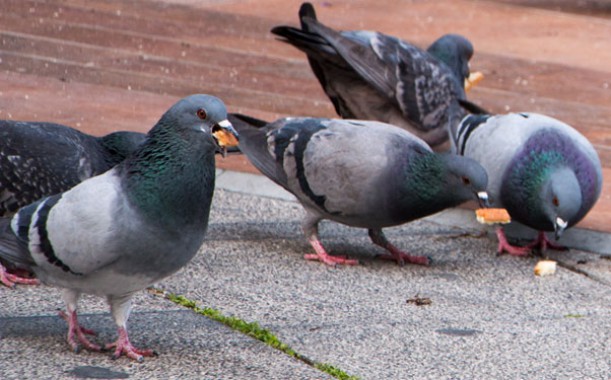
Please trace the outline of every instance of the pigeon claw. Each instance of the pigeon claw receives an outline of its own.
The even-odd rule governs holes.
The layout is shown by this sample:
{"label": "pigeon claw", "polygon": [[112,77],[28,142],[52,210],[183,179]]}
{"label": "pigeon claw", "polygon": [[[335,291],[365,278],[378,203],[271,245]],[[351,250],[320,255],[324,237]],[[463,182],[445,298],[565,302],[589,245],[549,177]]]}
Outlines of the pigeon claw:
{"label": "pigeon claw", "polygon": [[504,251],[513,256],[525,256],[529,255],[531,248],[529,247],[522,247],[511,245],[508,241],[505,235],[504,230],[499,226],[496,231],[497,236],[499,243],[498,242],[497,253],[498,255],[502,255]]}
{"label": "pigeon claw", "polygon": [[563,251],[568,250],[568,247],[554,243],[548,239],[544,231],[539,231],[537,239],[531,243],[526,246],[528,249],[537,248],[541,251],[540,252],[544,253],[548,248],[551,249]]}
{"label": "pigeon claw", "polygon": [[407,263],[428,266],[432,261],[428,256],[411,255],[401,250],[388,241],[381,229],[369,229],[369,235],[373,243],[387,250],[391,254],[386,254],[378,255],[377,257],[384,260],[391,260],[396,261],[399,266],[403,266]]}
{"label": "pigeon claw", "polygon": [[117,348],[111,357],[112,360],[116,360],[120,358],[123,354],[127,357],[140,363],[144,363],[144,357],[149,357],[158,356],[158,353],[152,350],[148,349],[143,350],[137,349],[133,347],[129,348],[124,347],[122,348]]}
{"label": "pigeon claw", "polygon": [[71,312],[69,316],[63,310],[58,313],[61,318],[67,321],[68,325],[68,332],[67,341],[73,352],[78,353],[84,348],[90,351],[98,352],[102,350],[102,347],[89,341],[86,335],[90,335],[94,336],[97,335],[94,331],[83,327],[78,324],[76,312]]}
{"label": "pigeon claw", "polygon": [[108,350],[114,349],[114,353],[111,357],[114,361],[124,355],[127,357],[140,363],[144,362],[144,357],[158,356],[157,352],[156,352],[151,349],[139,349],[133,346],[129,340],[128,336],[127,331],[123,326],[119,330],[119,338],[115,342],[107,344],[105,348]]}
{"label": "pigeon claw", "polygon": [[[83,347],[84,348],[90,351],[98,352],[101,351],[101,346],[90,342],[84,335],[84,332],[77,331],[70,334],[69,332],[69,336],[67,340],[71,348],[74,353],[79,353]],[[78,338],[78,343],[74,338],[74,334],[75,332]]]}
{"label": "pigeon claw", "polygon": [[500,257],[503,253],[507,253],[513,256],[524,257],[530,254],[531,249],[527,247],[521,247],[512,245],[507,242],[499,242],[497,252]]}
{"label": "pigeon claw", "polygon": [[8,272],[5,267],[0,264],[0,282],[7,287],[11,288],[15,288],[16,284],[33,285],[38,285],[41,283],[37,279],[31,278],[21,277],[17,275]]}
{"label": "pigeon claw", "polygon": [[344,256],[332,256],[327,254],[323,255],[319,254],[305,254],[304,256],[305,260],[320,261],[330,266],[345,265],[359,265],[359,261],[355,259],[348,259]]}
{"label": "pigeon claw", "polygon": [[428,266],[432,263],[432,259],[428,256],[424,256],[410,255],[405,252],[397,251],[390,254],[382,254],[377,256],[378,259],[396,261],[399,266],[403,267],[406,263],[420,265]]}
{"label": "pigeon claw", "polygon": [[316,253],[314,254],[305,254],[304,257],[307,260],[320,261],[330,266],[334,267],[338,265],[357,265],[359,264],[358,260],[353,259],[349,259],[345,256],[332,256],[327,253],[325,249],[320,242],[315,236],[310,239],[310,244],[314,249]]}

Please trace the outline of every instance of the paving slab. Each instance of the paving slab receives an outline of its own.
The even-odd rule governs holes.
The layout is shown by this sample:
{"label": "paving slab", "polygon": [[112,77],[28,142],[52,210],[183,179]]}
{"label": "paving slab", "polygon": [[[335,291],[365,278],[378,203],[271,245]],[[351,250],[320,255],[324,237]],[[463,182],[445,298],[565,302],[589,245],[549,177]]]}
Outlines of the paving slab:
{"label": "paving slab", "polygon": [[[300,230],[301,208],[297,202],[218,188],[215,194],[207,240],[194,260],[176,275],[156,285],[161,289],[188,297],[202,307],[212,307],[226,315],[257,323],[307,358],[332,365],[360,379],[516,379],[607,379],[611,373],[611,265],[604,255],[574,250],[558,253],[559,260],[573,265],[561,266],[553,277],[535,277],[532,270],[538,258],[496,257],[496,242],[470,220],[473,212],[443,213],[385,231],[389,239],[403,249],[430,256],[434,263],[428,267],[409,265],[403,267],[374,258],[383,251],[369,241],[366,231],[323,221],[320,238],[332,254],[347,254],[362,261],[360,266],[332,268],[301,258],[310,249]],[[135,344],[155,348],[161,355],[138,364],[123,358],[113,362],[107,353],[70,353],[64,340],[66,325],[55,314],[63,306],[56,288],[20,286],[16,290],[0,289],[0,378],[101,378],[322,379],[331,377],[260,342],[143,290],[136,299],[129,327]],[[97,329],[101,343],[115,338],[115,329],[102,299],[85,297],[82,304],[83,325]],[[219,176],[246,183],[253,178],[220,171]],[[589,272],[583,263],[592,265],[598,272]]]}
{"label": "paving slab", "polygon": [[[68,124],[89,133],[100,134],[119,129],[146,131],[177,98],[196,92],[207,92],[221,97],[231,110],[270,120],[283,116],[300,115],[335,117],[333,107],[312,72],[303,53],[275,38],[269,30],[276,25],[298,25],[297,13],[302,0],[150,0],[144,8],[141,1],[109,0],[3,0],[0,15],[0,118],[49,121]],[[573,2],[544,0],[450,0],[401,2],[386,0],[319,1],[313,1],[321,21],[330,27],[343,30],[363,29],[380,31],[425,47],[443,33],[459,33],[469,37],[476,49],[470,67],[485,74],[485,79],[469,93],[470,99],[492,112],[527,111],[544,113],[573,125],[592,142],[601,158],[604,178],[611,178],[611,153],[608,121],[611,117],[610,59],[611,55],[611,20],[608,16],[608,2],[599,0]],[[605,180],[600,200],[579,226],[608,233],[611,217],[611,181]],[[254,171],[248,163],[227,160],[225,168]]]}
{"label": "paving slab", "polygon": [[[311,251],[300,231],[301,208],[293,202],[222,191],[217,191],[209,238],[202,251],[184,272],[203,281],[184,283],[179,275],[163,283],[165,289],[183,294],[205,306],[217,308],[224,313],[260,323],[299,352],[315,360],[330,363],[362,379],[447,378],[469,379],[488,378],[543,378],[566,379],[583,378],[604,379],[611,375],[611,294],[609,265],[600,274],[602,282],[562,266],[553,277],[534,277],[533,268],[538,258],[496,257],[496,242],[476,230],[427,219],[387,230],[387,236],[401,248],[430,256],[435,260],[430,267],[402,266],[373,259],[381,250],[370,243],[365,231],[329,223],[322,223],[321,234],[323,242],[333,254],[349,254],[362,260],[361,266],[333,268],[303,260],[302,254]],[[598,254],[572,250],[562,254],[566,260],[574,255],[599,263],[609,262]],[[418,297],[431,299],[431,305],[417,306],[409,301]]]}
{"label": "paving slab", "polygon": [[[609,221],[611,198],[607,181],[600,201],[582,225],[596,230],[570,229],[561,242],[577,249],[549,254],[562,265],[554,276],[539,278],[531,273],[538,258],[496,257],[493,230],[475,224],[469,210],[453,209],[402,227],[388,229],[387,234],[400,248],[431,256],[435,261],[430,267],[403,266],[373,260],[381,250],[370,243],[365,231],[323,222],[321,229],[324,244],[335,254],[346,253],[362,260],[362,266],[335,269],[301,259],[310,249],[300,231],[301,208],[263,179],[220,172],[207,244],[190,265],[158,286],[269,329],[304,356],[336,366],[363,379],[607,379],[611,378],[611,278]],[[149,2],[145,8],[137,1],[101,0],[38,1],[6,0],[0,16],[2,27],[0,117],[66,123],[97,135],[115,129],[147,130],[177,97],[208,90],[222,97],[232,110],[268,119],[291,114],[333,116],[333,110],[313,76],[302,53],[276,41],[268,32],[273,25],[298,23],[296,12],[301,0],[213,1],[175,0]],[[596,145],[609,179],[609,53],[610,20],[564,13],[481,1],[395,2],[316,1],[321,21],[337,29],[377,29],[426,46],[437,36],[451,31],[469,35],[477,48],[472,67],[485,73],[487,79],[471,93],[472,99],[495,112],[527,109],[549,114],[575,125]],[[15,290],[0,289],[0,379],[46,378],[323,379],[327,375],[226,327],[146,292],[138,295],[130,324],[134,343],[154,347],[161,355],[138,365],[127,360],[110,361],[107,354],[70,353],[64,343],[65,325],[55,314],[62,305],[57,291],[46,287],[20,287]],[[82,301],[83,323],[98,330],[103,342],[114,338],[114,328],[103,300],[87,297]],[[556,8],[556,1],[505,1]],[[533,232],[510,226],[511,235],[524,238]],[[604,1],[579,1],[581,8]],[[417,306],[417,299],[430,299],[430,305]]]}
{"label": "paving slab", "polygon": [[[117,360],[111,360],[110,353],[95,353],[83,351],[77,354],[70,351],[65,341],[66,323],[57,316],[56,310],[63,308],[58,290],[47,286],[31,287],[20,286],[14,290],[0,288],[0,294],[2,306],[0,312],[0,379],[120,379],[125,378],[142,379],[327,379],[331,377],[256,340],[162,298],[143,292],[136,297],[133,311],[129,321],[132,341],[137,347],[153,348],[159,353],[158,357],[148,358],[142,363],[135,363],[123,357]],[[81,302],[81,322],[84,326],[92,328],[99,334],[95,341],[102,343],[116,339],[116,331],[106,306],[99,298],[86,297]],[[183,273],[181,281],[191,281]]]}

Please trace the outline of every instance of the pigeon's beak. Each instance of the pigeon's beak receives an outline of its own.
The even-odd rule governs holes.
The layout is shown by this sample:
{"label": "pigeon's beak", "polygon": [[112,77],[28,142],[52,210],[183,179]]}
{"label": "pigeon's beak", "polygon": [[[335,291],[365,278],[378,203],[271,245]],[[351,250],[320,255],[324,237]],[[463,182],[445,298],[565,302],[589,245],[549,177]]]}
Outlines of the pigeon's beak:
{"label": "pigeon's beak", "polygon": [[568,222],[564,220],[557,216],[554,225],[555,235],[555,239],[558,240],[562,234],[565,229],[567,228],[568,224]]}
{"label": "pigeon's beak", "polygon": [[483,191],[479,191],[481,192],[477,192],[477,195],[480,207],[485,208],[489,208],[490,206],[489,200],[487,192]]}
{"label": "pigeon's beak", "polygon": [[212,134],[216,142],[220,149],[221,154],[225,157],[226,155],[226,147],[234,147],[238,145],[239,136],[237,132],[234,128],[232,124],[227,120],[223,120],[213,126],[212,130]]}

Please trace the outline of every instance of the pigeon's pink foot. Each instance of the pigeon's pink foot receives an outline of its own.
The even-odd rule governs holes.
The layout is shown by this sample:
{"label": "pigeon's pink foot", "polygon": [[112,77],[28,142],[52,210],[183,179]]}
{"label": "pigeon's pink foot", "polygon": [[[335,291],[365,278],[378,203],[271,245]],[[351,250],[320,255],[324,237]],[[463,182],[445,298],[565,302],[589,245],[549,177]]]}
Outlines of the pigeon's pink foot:
{"label": "pigeon's pink foot", "polygon": [[[93,331],[85,328],[79,325],[77,320],[77,316],[76,311],[72,311],[69,315],[62,311],[60,311],[59,316],[63,318],[68,324],[68,334],[67,341],[73,351],[79,353],[81,346],[88,350],[93,351],[101,351],[101,347],[97,344],[91,343],[85,335],[90,335],[94,336],[97,334]],[[78,341],[75,338],[75,334]]]}
{"label": "pigeon's pink foot", "polygon": [[311,240],[310,242],[312,246],[316,252],[315,254],[307,254],[303,256],[307,260],[315,260],[320,261],[326,264],[331,266],[342,265],[357,265],[359,264],[358,260],[348,259],[344,256],[332,256],[327,253],[321,243],[317,240]]}
{"label": "pigeon's pink foot", "polygon": [[391,260],[396,261],[398,265],[402,266],[406,263],[421,265],[429,265],[431,261],[429,257],[425,256],[411,255],[399,249],[389,242],[381,230],[369,230],[369,235],[373,243],[387,250],[391,255],[379,255],[378,258],[385,260]]}
{"label": "pigeon's pink foot", "polygon": [[143,362],[144,357],[148,357],[157,356],[156,352],[150,349],[137,349],[130,343],[127,331],[125,327],[120,327],[118,331],[119,331],[119,338],[114,342],[106,345],[106,349],[114,349],[114,354],[112,355],[112,359],[118,359],[122,355],[139,362]]}
{"label": "pigeon's pink foot", "polygon": [[403,266],[407,263],[428,266],[431,260],[426,256],[411,255],[397,249],[388,249],[391,254],[389,255],[380,255],[376,257],[383,260],[389,260],[396,261],[398,265]]}
{"label": "pigeon's pink foot", "polygon": [[516,256],[526,256],[530,253],[531,249],[530,247],[524,247],[514,246],[510,244],[507,240],[506,236],[503,229],[500,227],[496,229],[497,237],[499,241],[497,251],[498,255],[502,255],[504,251],[511,255]]}
{"label": "pigeon's pink foot", "polygon": [[564,246],[554,243],[548,239],[544,231],[539,231],[537,239],[533,242],[527,245],[528,248],[539,248],[540,252],[545,252],[548,248],[556,250],[568,250],[568,247]]}
{"label": "pigeon's pink foot", "polygon": [[33,285],[37,285],[41,283],[37,279],[33,278],[20,277],[19,275],[9,273],[5,267],[0,264],[0,282],[7,287],[12,288],[17,284]]}

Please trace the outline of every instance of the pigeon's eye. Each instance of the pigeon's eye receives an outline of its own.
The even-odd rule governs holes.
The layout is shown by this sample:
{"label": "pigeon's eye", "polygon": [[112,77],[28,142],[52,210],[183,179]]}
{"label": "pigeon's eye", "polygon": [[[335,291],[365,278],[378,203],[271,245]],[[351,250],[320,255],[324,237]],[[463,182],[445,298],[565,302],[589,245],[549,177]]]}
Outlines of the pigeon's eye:
{"label": "pigeon's eye", "polygon": [[552,202],[554,206],[558,207],[559,205],[559,201],[557,197],[553,197]]}
{"label": "pigeon's eye", "polygon": [[205,120],[207,116],[207,114],[205,110],[203,109],[198,109],[197,114],[197,115],[200,119]]}
{"label": "pigeon's eye", "polygon": [[469,185],[471,184],[471,180],[467,177],[461,177],[461,179],[464,185]]}

